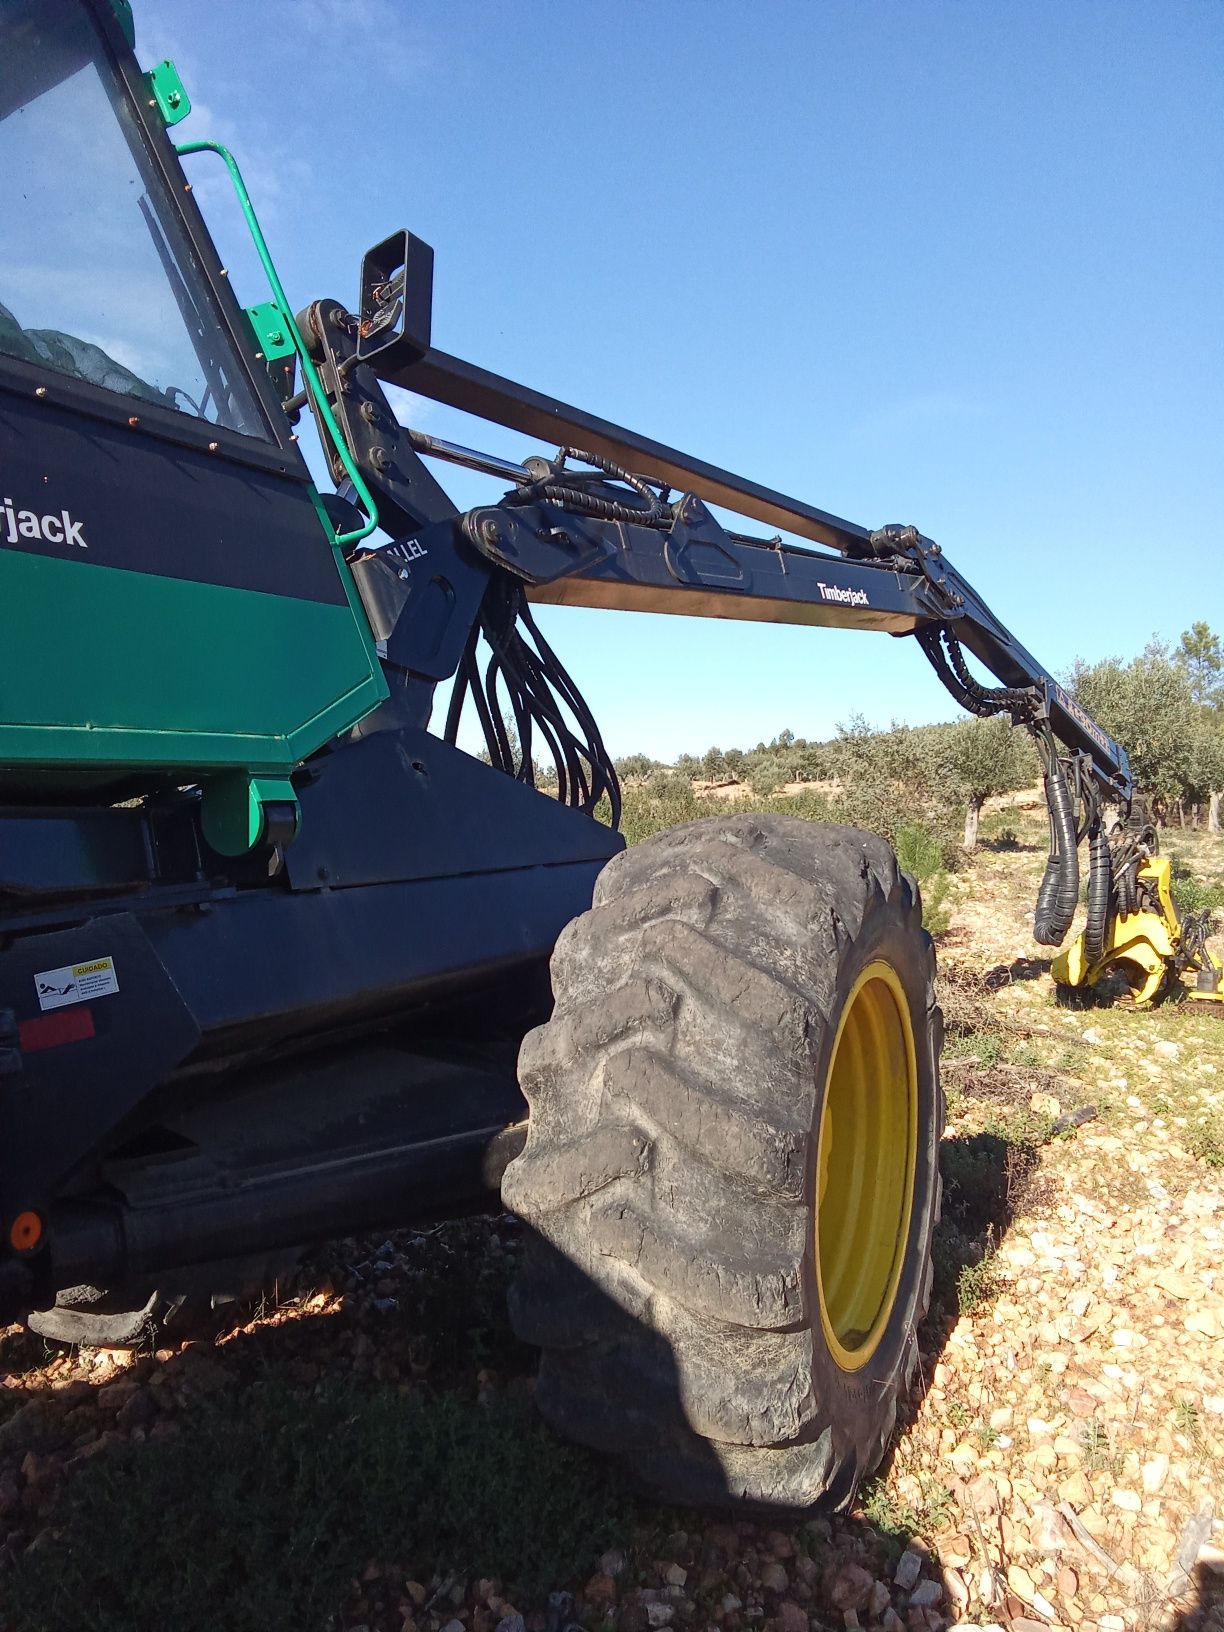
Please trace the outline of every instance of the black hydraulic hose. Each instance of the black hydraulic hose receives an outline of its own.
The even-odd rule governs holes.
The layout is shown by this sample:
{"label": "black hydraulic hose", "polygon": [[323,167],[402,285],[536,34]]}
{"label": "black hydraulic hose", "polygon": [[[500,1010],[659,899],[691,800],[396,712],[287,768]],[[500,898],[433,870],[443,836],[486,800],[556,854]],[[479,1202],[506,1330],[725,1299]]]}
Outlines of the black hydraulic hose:
{"label": "black hydraulic hose", "polygon": [[[445,740],[455,743],[465,700],[472,697],[492,765],[517,780],[535,786],[534,745],[537,733],[556,767],[558,800],[591,815],[605,795],[610,805],[610,826],[617,827],[620,817],[620,790],[615,770],[588,706],[531,617],[523,586],[506,574],[495,574],[488,586],[458,669],[445,728]],[[483,665],[477,647],[482,638],[491,653]]]}
{"label": "black hydraulic hose", "polygon": [[1122,916],[1134,914],[1138,909],[1138,874],[1141,867],[1157,849],[1155,832],[1140,816],[1132,816],[1127,828],[1115,836],[1113,862],[1117,912]]}
{"label": "black hydraulic hose", "polygon": [[1050,824],[1050,852],[1036,902],[1034,929],[1034,938],[1042,945],[1057,946],[1062,942],[1071,926],[1078,900],[1079,872],[1075,812],[1068,782],[1060,762],[1054,756],[1044,779]]}
{"label": "black hydraulic hose", "polygon": [[1089,839],[1089,874],[1086,921],[1084,931],[1084,951],[1087,965],[1092,968],[1104,954],[1113,901],[1113,880],[1112,859],[1109,840],[1098,817],[1091,831]]}
{"label": "black hydraulic hose", "polygon": [[[609,460],[573,447],[560,447],[555,461],[529,460],[526,467],[535,478],[521,489],[519,497],[531,502],[542,500],[605,520],[666,529],[671,524],[672,512],[659,495],[651,490],[641,479]],[[571,458],[593,467],[605,477],[628,486],[642,502],[642,509],[591,493],[558,479],[565,473],[566,462]],[[571,480],[585,480],[582,473],[570,472]]]}
{"label": "black hydraulic hose", "polygon": [[1121,866],[1116,876],[1116,888],[1119,913],[1123,916],[1133,914],[1137,908],[1137,861],[1130,861]]}

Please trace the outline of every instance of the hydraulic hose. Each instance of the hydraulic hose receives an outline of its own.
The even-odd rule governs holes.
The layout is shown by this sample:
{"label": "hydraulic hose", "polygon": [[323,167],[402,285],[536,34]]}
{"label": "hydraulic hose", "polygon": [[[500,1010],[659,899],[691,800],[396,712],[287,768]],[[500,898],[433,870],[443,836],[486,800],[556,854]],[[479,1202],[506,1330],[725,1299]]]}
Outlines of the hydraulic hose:
{"label": "hydraulic hose", "polygon": [[1138,864],[1137,860],[1129,860],[1120,866],[1116,878],[1116,888],[1119,913],[1123,916],[1133,914],[1137,909],[1137,876]]}
{"label": "hydraulic hose", "polygon": [[1084,931],[1084,951],[1087,964],[1090,968],[1098,962],[1104,953],[1112,906],[1113,884],[1112,861],[1109,839],[1098,816],[1093,826],[1089,840],[1089,874],[1086,921]]}
{"label": "hydraulic hose", "polygon": [[1053,755],[1044,780],[1050,824],[1050,849],[1044,876],[1040,885],[1035,910],[1034,937],[1041,945],[1057,946],[1062,942],[1071,926],[1078,900],[1079,886],[1079,870],[1075,814],[1070,788],[1060,762]]}

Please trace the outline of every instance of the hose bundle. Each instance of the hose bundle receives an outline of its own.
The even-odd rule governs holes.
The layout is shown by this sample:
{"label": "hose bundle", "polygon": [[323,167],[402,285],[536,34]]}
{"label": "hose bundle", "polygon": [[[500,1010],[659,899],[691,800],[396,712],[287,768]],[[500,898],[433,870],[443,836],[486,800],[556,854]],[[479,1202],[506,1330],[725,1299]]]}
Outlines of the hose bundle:
{"label": "hose bundle", "polygon": [[1190,913],[1182,920],[1177,962],[1179,967],[1197,971],[1196,987],[1201,992],[1218,993],[1220,989],[1221,970],[1210,953],[1207,942],[1215,926],[1214,914],[1210,908],[1204,908],[1198,913]]}
{"label": "hose bundle", "polygon": [[960,643],[943,624],[916,630],[916,639],[947,690],[966,711],[983,718],[1006,711],[1015,724],[1029,724],[1035,719],[1041,697],[1034,687],[984,687],[975,679],[968,668]]}
{"label": "hose bundle", "polygon": [[1083,933],[1085,958],[1089,967],[1097,963],[1104,954],[1109,928],[1115,909],[1112,854],[1108,836],[1099,812],[1095,815],[1089,834],[1089,876],[1086,919]]}
{"label": "hose bundle", "polygon": [[[1079,897],[1079,843],[1087,833],[1090,845],[1088,907],[1084,936],[1086,958],[1090,966],[1103,956],[1109,925],[1116,906],[1114,877],[1116,864],[1103,823],[1100,796],[1090,767],[1079,754],[1063,762],[1048,725],[1039,719],[1040,694],[1032,687],[984,687],[970,673],[960,643],[944,624],[917,631],[919,643],[946,688],[965,710],[981,717],[1007,712],[1015,725],[1025,724],[1035,737],[1043,760],[1050,835],[1049,852],[1035,907],[1033,936],[1041,945],[1058,946],[1064,940],[1072,924]],[[1077,804],[1086,811],[1083,826],[1077,826]]]}
{"label": "hose bundle", "polygon": [[[505,572],[493,572],[456,676],[444,732],[446,741],[455,743],[464,703],[470,693],[493,767],[530,786],[536,785],[533,749],[540,738],[557,771],[557,800],[592,816],[602,797],[609,799],[611,827],[619,827],[621,798],[617,774],[587,704],[534,621],[522,582]],[[490,651],[483,663],[477,648],[482,637]]]}
{"label": "hose bundle", "polygon": [[1154,828],[1142,818],[1132,818],[1131,822],[1113,836],[1112,863],[1115,893],[1119,912],[1125,916],[1140,910],[1138,875],[1140,867],[1154,855],[1157,849],[1157,840]]}
{"label": "hose bundle", "polygon": [[[525,462],[531,479],[521,484],[513,498],[514,503],[546,502],[603,520],[664,529],[672,525],[673,514],[663,495],[655,491],[640,478],[604,457],[569,446],[561,446],[553,461],[533,457]],[[641,502],[639,506],[590,491],[588,484],[592,482],[623,484]],[[570,459],[594,468],[590,473],[566,470]]]}
{"label": "hose bundle", "polygon": [[1058,946],[1070,928],[1078,902],[1079,886],[1078,835],[1071,789],[1051,736],[1038,734],[1038,742],[1044,753],[1046,768],[1044,779],[1050,827],[1049,855],[1038,893],[1034,919],[1034,937],[1040,944]]}

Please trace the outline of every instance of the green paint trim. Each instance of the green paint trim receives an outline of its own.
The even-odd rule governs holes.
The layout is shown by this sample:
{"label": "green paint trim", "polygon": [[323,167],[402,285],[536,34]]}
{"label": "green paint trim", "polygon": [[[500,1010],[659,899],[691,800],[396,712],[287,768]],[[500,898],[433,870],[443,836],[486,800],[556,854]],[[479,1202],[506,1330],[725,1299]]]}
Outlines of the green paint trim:
{"label": "green paint trim", "polygon": [[[312,481],[307,488],[325,535],[331,540],[341,580],[376,688],[376,696],[366,712],[370,712],[388,698],[390,694],[381,660],[378,654],[368,615],[362,602],[340,545],[340,539],[322,503],[321,496]],[[300,757],[305,758],[322,744],[312,743],[303,747]],[[302,732],[296,732],[291,740],[296,743],[302,741]]]}
{"label": "green paint trim", "polygon": [[181,157],[205,151],[215,153],[226,166],[253,242],[286,330],[292,337],[305,379],[347,474],[366,511],[367,520],[359,530],[337,536],[337,544],[347,547],[371,535],[379,524],[376,504],[353,459],[338,426],[280,280],[239,168],[231,152],[221,144],[209,139],[177,144],[176,151]]}
{"label": "green paint trim", "polygon": [[119,26],[130,49],[135,50],[135,31],[133,14],[129,0],[111,0],[111,8],[118,22]]}
{"label": "green paint trim", "polygon": [[[377,707],[387,696],[386,683],[348,571],[342,573],[349,605],[304,602],[258,592],[0,550],[0,644],[7,657],[0,679],[0,763],[5,777],[49,770],[69,780],[77,769],[83,780],[101,768],[163,769],[187,779],[226,768],[281,776]],[[34,605],[56,608],[56,642],[49,641],[45,625],[22,612]],[[116,650],[113,630],[125,630],[126,650]],[[248,729],[216,729],[232,720]]]}

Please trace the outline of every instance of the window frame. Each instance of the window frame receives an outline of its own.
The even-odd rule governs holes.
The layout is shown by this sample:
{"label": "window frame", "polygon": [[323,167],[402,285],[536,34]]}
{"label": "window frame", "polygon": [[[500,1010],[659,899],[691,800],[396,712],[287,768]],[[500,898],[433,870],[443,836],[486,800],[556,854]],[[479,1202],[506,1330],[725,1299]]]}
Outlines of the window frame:
{"label": "window frame", "polygon": [[310,482],[309,473],[266,369],[262,366],[252,325],[232,290],[177,153],[108,0],[70,0],[83,12],[97,39],[99,70],[112,73],[112,88],[123,93],[141,146],[132,156],[163,212],[178,219],[196,263],[180,268],[197,299],[201,299],[222,343],[228,347],[228,360],[248,388],[264,426],[265,437],[250,435],[180,410],[125,395],[57,371],[0,353],[0,388],[29,400],[53,402],[88,416],[128,427],[131,431]]}

